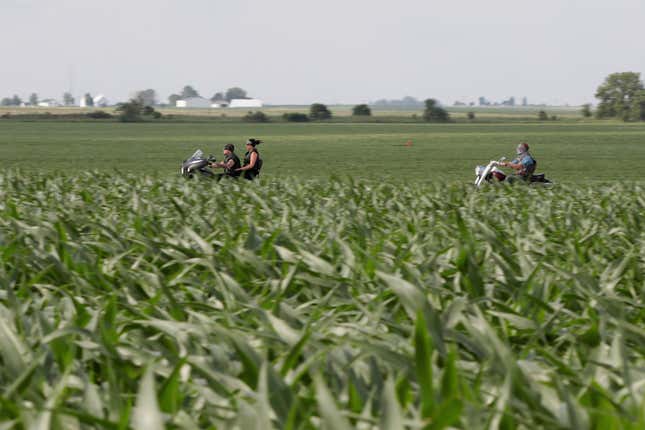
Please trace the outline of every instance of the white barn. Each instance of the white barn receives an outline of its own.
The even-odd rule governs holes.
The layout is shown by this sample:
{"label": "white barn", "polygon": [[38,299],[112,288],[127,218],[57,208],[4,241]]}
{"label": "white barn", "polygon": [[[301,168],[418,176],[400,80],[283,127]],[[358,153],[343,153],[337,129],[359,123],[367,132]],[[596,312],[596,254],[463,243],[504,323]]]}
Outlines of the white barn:
{"label": "white barn", "polygon": [[176,107],[181,108],[211,108],[211,103],[209,100],[202,97],[191,97],[181,100],[177,100]]}
{"label": "white barn", "polygon": [[39,107],[57,107],[62,105],[57,101],[54,99],[43,99],[45,100],[41,100],[38,104]]}
{"label": "white barn", "polygon": [[93,98],[93,102],[95,107],[107,107],[109,104],[108,99],[103,94],[99,94]]}
{"label": "white barn", "polygon": [[229,106],[231,108],[258,108],[263,106],[263,102],[258,99],[231,99]]}

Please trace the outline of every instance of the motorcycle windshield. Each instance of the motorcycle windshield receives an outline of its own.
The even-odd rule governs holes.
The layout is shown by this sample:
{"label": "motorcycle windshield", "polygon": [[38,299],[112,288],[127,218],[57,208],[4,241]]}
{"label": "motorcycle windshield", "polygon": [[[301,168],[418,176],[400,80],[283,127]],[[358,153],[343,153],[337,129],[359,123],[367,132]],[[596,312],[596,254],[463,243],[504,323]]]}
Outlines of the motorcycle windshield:
{"label": "motorcycle windshield", "polygon": [[198,149],[192,154],[193,155],[186,160],[190,160],[203,159],[204,157],[203,151],[200,149]]}

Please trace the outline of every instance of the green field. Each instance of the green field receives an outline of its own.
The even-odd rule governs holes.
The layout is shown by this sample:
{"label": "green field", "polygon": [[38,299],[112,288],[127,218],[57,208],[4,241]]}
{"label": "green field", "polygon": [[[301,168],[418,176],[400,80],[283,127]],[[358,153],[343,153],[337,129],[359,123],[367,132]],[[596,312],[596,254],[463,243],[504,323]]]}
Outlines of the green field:
{"label": "green field", "polygon": [[[479,124],[349,124],[327,123],[295,124],[284,123],[266,124],[226,123],[154,123],[126,124],[111,122],[30,122],[0,121],[0,155],[4,168],[17,168],[24,172],[33,170],[75,172],[97,169],[103,171],[139,172],[167,177],[176,174],[179,162],[197,148],[219,156],[224,143],[235,143],[241,152],[246,137],[258,137],[266,141],[259,148],[266,162],[263,173],[265,177],[287,176],[324,178],[334,175],[362,178],[393,178],[411,180],[471,181],[474,166],[503,155],[511,156],[517,143],[522,140],[528,141],[539,164],[538,168],[559,183],[642,179],[642,167],[645,162],[645,124],[590,122]],[[403,145],[408,141],[412,142],[411,148]]]}
{"label": "green field", "polygon": [[[645,157],[645,124],[597,122],[411,124],[289,123],[256,124],[212,121],[139,123],[0,120],[0,399],[0,430],[134,429],[424,429],[645,429],[645,191],[642,173]],[[226,142],[242,146],[247,137],[263,138],[260,150],[265,161],[261,181],[216,183],[179,178],[178,163],[198,147],[218,155]],[[542,170],[557,183],[555,187],[472,187],[474,166],[497,156],[510,156],[521,139],[529,142]]]}
{"label": "green field", "polygon": [[309,429],[483,429],[641,429],[645,427],[644,190],[640,184],[560,186],[553,189],[494,187],[477,191],[466,185],[440,185],[411,182],[403,188],[384,181],[271,179],[259,184],[237,183],[204,189],[204,182],[116,173],[65,175],[16,170],[0,174],[0,428],[5,429]]}

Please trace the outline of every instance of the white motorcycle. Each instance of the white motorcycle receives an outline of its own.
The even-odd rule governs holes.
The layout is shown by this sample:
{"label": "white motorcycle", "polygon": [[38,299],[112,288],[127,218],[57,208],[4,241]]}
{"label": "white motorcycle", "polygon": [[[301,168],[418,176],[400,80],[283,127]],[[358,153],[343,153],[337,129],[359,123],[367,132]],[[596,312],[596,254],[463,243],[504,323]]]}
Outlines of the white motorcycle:
{"label": "white motorcycle", "polygon": [[[503,157],[498,160],[491,160],[486,166],[480,165],[476,167],[475,172],[476,173],[475,186],[480,187],[485,183],[498,183],[506,181],[508,176],[500,169],[498,168],[507,158]],[[550,180],[545,177],[544,173],[532,175],[529,180],[529,184],[553,184]]]}

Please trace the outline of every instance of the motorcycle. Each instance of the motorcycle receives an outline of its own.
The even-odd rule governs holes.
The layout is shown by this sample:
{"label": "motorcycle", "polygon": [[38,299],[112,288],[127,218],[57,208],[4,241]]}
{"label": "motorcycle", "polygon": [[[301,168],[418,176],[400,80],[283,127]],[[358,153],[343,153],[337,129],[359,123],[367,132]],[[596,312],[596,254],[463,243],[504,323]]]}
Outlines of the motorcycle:
{"label": "motorcycle", "polygon": [[[475,169],[476,178],[474,183],[476,187],[480,187],[485,183],[498,183],[505,182],[508,176],[500,169],[498,168],[507,158],[503,157],[498,160],[491,160],[486,166],[478,165]],[[532,175],[529,180],[529,184],[553,184],[550,180],[546,178],[544,173]]]}
{"label": "motorcycle", "polygon": [[180,172],[181,175],[186,178],[191,179],[196,175],[203,178],[214,178],[215,174],[209,167],[211,163],[215,163],[216,159],[211,155],[209,157],[205,157],[202,150],[198,149],[188,158],[181,163]]}

